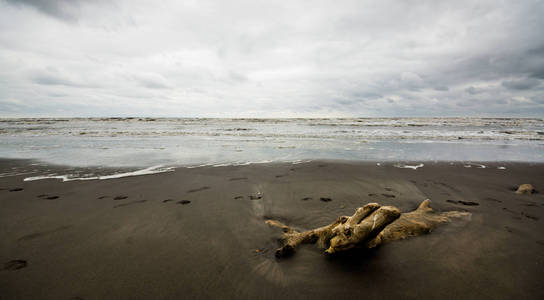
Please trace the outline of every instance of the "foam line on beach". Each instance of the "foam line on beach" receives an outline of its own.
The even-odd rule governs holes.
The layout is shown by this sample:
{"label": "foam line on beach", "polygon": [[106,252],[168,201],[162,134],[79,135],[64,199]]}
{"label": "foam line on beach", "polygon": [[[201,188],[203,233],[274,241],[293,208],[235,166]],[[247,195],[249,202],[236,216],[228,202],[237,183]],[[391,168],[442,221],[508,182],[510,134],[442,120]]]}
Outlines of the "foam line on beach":
{"label": "foam line on beach", "polygon": [[[202,167],[218,167],[239,166],[243,166],[255,164],[263,164],[272,163],[276,161],[274,160],[263,160],[261,161],[249,161],[227,162],[223,162],[207,163],[203,164],[193,165],[184,166],[184,168],[190,169]],[[294,165],[306,163],[313,161],[311,160],[304,160],[284,161],[278,160],[275,162],[283,162],[290,163]]]}
{"label": "foam line on beach", "polygon": [[31,181],[49,179],[59,179],[64,182],[69,181],[74,181],[97,180],[102,180],[115,179],[119,178],[137,176],[154,174],[173,171],[175,167],[165,167],[160,165],[158,166],[154,166],[147,168],[139,170],[108,175],[88,177],[70,177],[70,175],[49,175],[29,177],[25,178],[24,181]]}
{"label": "foam line on beach", "polygon": [[470,163],[463,166],[466,168],[472,168],[470,167],[474,166],[478,168],[485,169],[486,167],[486,166],[482,164],[478,164]]}
{"label": "foam line on beach", "polygon": [[259,163],[260,162],[254,162],[247,161],[243,162],[233,162],[209,163],[194,165],[184,166],[184,168],[190,169],[204,167],[217,167],[236,166],[242,166]]}
{"label": "foam line on beach", "polygon": [[422,167],[425,165],[421,163],[422,164],[414,165],[404,165],[398,164],[394,165],[394,167],[401,168],[417,170],[417,169]]}

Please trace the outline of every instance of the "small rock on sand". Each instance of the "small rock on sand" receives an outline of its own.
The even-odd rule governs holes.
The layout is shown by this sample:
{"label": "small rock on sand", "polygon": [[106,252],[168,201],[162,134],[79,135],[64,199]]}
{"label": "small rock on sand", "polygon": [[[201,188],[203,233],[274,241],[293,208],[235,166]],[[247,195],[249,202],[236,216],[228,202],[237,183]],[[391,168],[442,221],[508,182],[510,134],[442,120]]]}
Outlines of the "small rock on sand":
{"label": "small rock on sand", "polygon": [[530,184],[521,184],[517,189],[515,193],[518,194],[531,194],[535,192],[534,187]]}

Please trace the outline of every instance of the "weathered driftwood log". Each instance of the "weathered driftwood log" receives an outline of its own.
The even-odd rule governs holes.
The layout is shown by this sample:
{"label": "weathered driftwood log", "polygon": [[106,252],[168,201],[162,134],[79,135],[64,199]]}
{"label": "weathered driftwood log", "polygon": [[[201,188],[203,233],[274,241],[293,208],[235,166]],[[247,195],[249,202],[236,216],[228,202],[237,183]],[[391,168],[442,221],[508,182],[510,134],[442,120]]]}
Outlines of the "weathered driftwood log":
{"label": "weathered driftwood log", "polygon": [[296,247],[303,243],[317,243],[318,247],[326,249],[326,253],[330,254],[357,247],[372,248],[387,242],[428,233],[439,224],[448,222],[452,219],[471,215],[467,212],[452,211],[441,213],[435,213],[429,205],[431,200],[427,199],[423,201],[415,211],[401,214],[397,207],[387,206],[381,206],[376,203],[370,203],[357,209],[351,217],[344,216],[340,217],[333,223],[316,229],[300,232],[276,220],[267,220],[266,223],[272,226],[281,228],[284,233],[281,240],[283,245],[276,250],[276,257],[283,257],[294,253]]}

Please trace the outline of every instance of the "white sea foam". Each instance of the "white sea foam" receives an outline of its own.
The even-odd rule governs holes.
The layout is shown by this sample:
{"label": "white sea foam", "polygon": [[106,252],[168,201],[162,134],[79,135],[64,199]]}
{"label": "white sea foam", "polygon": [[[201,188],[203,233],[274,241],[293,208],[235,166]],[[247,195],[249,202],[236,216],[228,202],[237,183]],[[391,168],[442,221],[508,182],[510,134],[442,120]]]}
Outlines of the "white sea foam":
{"label": "white sea foam", "polygon": [[99,177],[75,177],[73,178],[69,176],[71,175],[43,175],[41,176],[37,176],[24,178],[24,181],[32,181],[48,179],[60,179],[64,182],[69,181],[92,180],[99,179]]}
{"label": "white sea foam", "polygon": [[310,160],[294,160],[296,161],[292,161],[291,164],[295,165],[299,164],[308,163],[312,161]]}
{"label": "white sea foam", "polygon": [[463,166],[466,168],[471,168],[473,166],[477,168],[485,169],[486,167],[485,165],[481,164],[470,163]]}
{"label": "white sea foam", "polygon": [[47,179],[60,179],[64,182],[69,181],[97,180],[102,180],[115,179],[119,178],[137,176],[154,174],[173,171],[175,169],[172,167],[165,167],[160,165],[158,166],[154,166],[140,170],[129,172],[120,173],[108,175],[87,177],[73,177],[69,174],[65,175],[49,175],[29,177],[25,178],[24,181],[31,181]]}
{"label": "white sea foam", "polygon": [[398,164],[394,165],[394,167],[401,168],[411,169],[416,170],[419,168],[420,168],[424,166],[424,164],[420,163],[422,164],[414,165],[406,165]]}
{"label": "white sea foam", "polygon": [[113,179],[125,177],[137,176],[154,174],[174,171],[174,167],[165,167],[161,165],[157,166],[155,166],[144,169],[131,172],[122,173],[104,176],[100,176],[97,178],[101,180],[108,179]]}
{"label": "white sea foam", "polygon": [[[182,166],[185,168],[190,169],[204,167],[218,167],[239,166],[244,166],[254,164],[262,164],[271,163],[275,161],[273,160],[264,160],[260,161],[243,161],[227,162],[223,162],[207,163],[194,165]],[[309,162],[311,160],[301,161],[303,160],[299,160],[291,162],[292,164],[296,164],[305,162]],[[278,160],[278,162],[280,161],[282,160]]]}

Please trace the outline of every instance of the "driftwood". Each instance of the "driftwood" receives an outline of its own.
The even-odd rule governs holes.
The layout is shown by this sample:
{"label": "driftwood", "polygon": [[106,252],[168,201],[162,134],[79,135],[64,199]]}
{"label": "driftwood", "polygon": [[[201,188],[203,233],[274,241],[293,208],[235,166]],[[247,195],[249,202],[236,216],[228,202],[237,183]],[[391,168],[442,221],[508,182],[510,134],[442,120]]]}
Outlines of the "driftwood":
{"label": "driftwood", "polygon": [[431,200],[427,199],[422,202],[416,210],[408,213],[402,213],[394,206],[381,206],[376,203],[370,203],[357,209],[351,217],[344,216],[340,217],[333,223],[316,229],[300,232],[276,220],[267,220],[266,223],[271,226],[281,228],[284,232],[281,240],[282,246],[276,250],[276,257],[284,257],[294,253],[297,246],[304,243],[317,243],[318,247],[325,249],[326,253],[331,254],[357,247],[372,248],[387,242],[425,234],[440,224],[448,222],[453,218],[469,217],[471,213],[455,211],[435,213],[429,205]]}

